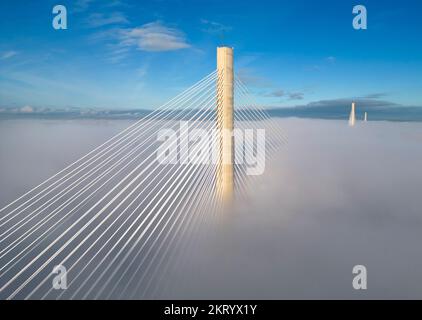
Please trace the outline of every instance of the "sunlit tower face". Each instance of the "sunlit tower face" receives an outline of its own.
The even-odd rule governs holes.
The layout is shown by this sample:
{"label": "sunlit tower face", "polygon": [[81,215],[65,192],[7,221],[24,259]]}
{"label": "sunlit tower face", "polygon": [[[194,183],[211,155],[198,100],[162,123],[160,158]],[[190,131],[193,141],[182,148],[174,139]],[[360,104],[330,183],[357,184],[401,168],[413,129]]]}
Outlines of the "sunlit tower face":
{"label": "sunlit tower face", "polygon": [[219,132],[219,161],[217,171],[217,190],[219,190],[223,203],[229,203],[233,199],[234,189],[234,140],[233,136],[234,122],[234,81],[233,58],[233,48],[225,47],[217,47],[217,70],[218,74],[217,87],[217,125]]}

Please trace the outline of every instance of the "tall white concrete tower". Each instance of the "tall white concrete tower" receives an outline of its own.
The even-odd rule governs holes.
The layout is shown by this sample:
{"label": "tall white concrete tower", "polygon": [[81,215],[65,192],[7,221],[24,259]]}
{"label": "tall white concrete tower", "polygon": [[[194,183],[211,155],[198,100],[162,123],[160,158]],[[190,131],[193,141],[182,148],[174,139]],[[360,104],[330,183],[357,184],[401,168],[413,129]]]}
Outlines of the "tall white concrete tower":
{"label": "tall white concrete tower", "polygon": [[227,204],[233,199],[234,191],[234,140],[233,136],[234,122],[234,79],[233,56],[233,48],[227,47],[217,47],[217,70],[218,74],[217,87],[217,126],[219,130],[219,164],[217,170],[217,190],[220,190],[223,202]]}
{"label": "tall white concrete tower", "polygon": [[355,102],[352,102],[351,111],[349,119],[349,126],[353,127],[354,126],[356,121],[355,106]]}
{"label": "tall white concrete tower", "polygon": [[367,112],[365,112],[364,115],[364,122],[367,122],[368,121]]}

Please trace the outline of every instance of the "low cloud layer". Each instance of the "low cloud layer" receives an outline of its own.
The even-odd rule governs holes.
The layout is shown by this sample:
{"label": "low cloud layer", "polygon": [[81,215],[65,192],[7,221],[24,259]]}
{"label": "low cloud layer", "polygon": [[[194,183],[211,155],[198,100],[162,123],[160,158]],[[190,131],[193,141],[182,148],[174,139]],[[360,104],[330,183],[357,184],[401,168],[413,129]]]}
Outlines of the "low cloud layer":
{"label": "low cloud layer", "polygon": [[[422,172],[419,167],[422,160],[422,127],[416,123],[370,122],[349,129],[346,121],[336,121],[293,119],[278,119],[277,123],[288,137],[288,145],[280,150],[267,163],[265,174],[247,188],[248,198],[238,202],[235,209],[199,228],[185,247],[180,248],[177,263],[163,274],[153,298],[166,298],[261,299],[288,298],[322,299],[329,298],[422,298],[422,259],[420,253],[422,220],[420,191],[422,187]],[[84,120],[70,121],[54,120],[9,120],[1,122],[0,165],[1,207],[80,157],[132,123],[128,121]],[[368,290],[364,292],[352,289],[352,267],[363,263],[368,269]]]}
{"label": "low cloud layer", "polygon": [[[422,127],[417,124],[374,122],[349,128],[346,121],[289,119],[277,121],[289,138],[288,146],[280,151],[267,165],[265,176],[249,188],[249,199],[239,203],[236,212],[228,212],[214,228],[214,236],[204,237],[196,252],[187,254],[180,259],[186,261],[181,268],[174,271],[173,279],[183,279],[173,282],[173,291],[163,293],[164,297],[174,298],[283,299],[328,299],[422,298],[422,258],[420,254],[422,219],[422,201],[418,195],[422,185],[422,172],[418,169],[421,158]],[[368,291],[357,291],[352,288],[353,266],[364,264],[368,270]]]}
{"label": "low cloud layer", "polygon": [[346,105],[350,106],[353,101],[360,105],[371,108],[374,107],[388,107],[399,106],[398,104],[389,101],[376,99],[372,97],[370,98],[355,98],[357,99],[350,98],[346,98],[327,100],[322,100],[313,102],[301,107],[309,107],[313,108],[322,107],[341,107]]}
{"label": "low cloud layer", "polygon": [[353,99],[349,98],[328,100],[322,100],[309,103],[305,105],[298,105],[294,107],[286,107],[282,108],[272,107],[268,108],[270,114],[275,117],[294,117],[303,118],[326,119],[347,119],[349,116],[352,102],[356,102],[356,113],[358,119],[363,119],[365,111],[368,115],[369,119],[378,121],[383,120],[391,121],[418,122],[422,121],[422,107],[416,106],[405,106],[397,104],[393,102],[377,99],[375,96],[370,98],[359,98]]}

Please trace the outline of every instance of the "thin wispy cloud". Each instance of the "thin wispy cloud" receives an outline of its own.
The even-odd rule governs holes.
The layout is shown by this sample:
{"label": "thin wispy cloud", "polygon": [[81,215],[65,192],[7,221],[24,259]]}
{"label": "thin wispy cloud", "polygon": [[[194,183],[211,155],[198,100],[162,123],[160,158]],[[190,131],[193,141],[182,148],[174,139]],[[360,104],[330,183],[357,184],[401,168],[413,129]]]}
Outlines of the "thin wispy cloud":
{"label": "thin wispy cloud", "polygon": [[118,63],[125,59],[130,51],[130,49],[126,47],[116,47],[111,45],[110,48],[110,49],[106,56],[105,60],[113,64]]}
{"label": "thin wispy cloud", "polygon": [[322,67],[320,65],[314,64],[316,65],[306,66],[305,65],[304,70],[310,72],[318,72],[322,70]]}
{"label": "thin wispy cloud", "polygon": [[0,60],[5,60],[13,57],[17,55],[18,53],[19,52],[12,50],[8,50],[10,51],[7,51],[0,53]]}
{"label": "thin wispy cloud", "polygon": [[120,46],[134,47],[139,50],[144,51],[154,52],[173,51],[192,47],[187,41],[184,33],[178,29],[166,26],[158,20],[157,22],[148,23],[141,26],[130,29],[122,29],[120,33]]}
{"label": "thin wispy cloud", "polygon": [[129,21],[126,16],[123,13],[119,12],[113,12],[109,14],[98,13],[94,13],[90,15],[86,22],[89,27],[93,27],[93,28],[112,25],[126,24],[130,22]]}
{"label": "thin wispy cloud", "polygon": [[388,95],[387,93],[370,93],[372,94],[368,94],[362,97],[365,99],[379,99],[384,97]]}
{"label": "thin wispy cloud", "polygon": [[77,13],[86,11],[95,0],[78,0],[74,2],[73,12]]}
{"label": "thin wispy cloud", "polygon": [[128,6],[124,1],[120,0],[110,0],[103,6],[111,8],[112,7],[117,7],[126,6],[124,7]]}
{"label": "thin wispy cloud", "polygon": [[335,64],[337,60],[337,58],[333,56],[329,56],[321,60],[316,62],[315,64],[307,66],[304,67],[304,70],[308,72],[319,72],[324,71],[328,68],[327,67],[331,65],[331,66]]}
{"label": "thin wispy cloud", "polygon": [[339,98],[341,99],[321,100],[308,103],[305,107],[320,108],[331,107],[335,107],[350,106],[351,102],[355,102],[360,105],[367,107],[395,107],[400,105],[390,101],[381,100],[372,98],[359,98],[355,99],[351,98]]}
{"label": "thin wispy cloud", "polygon": [[275,89],[275,90],[268,92],[264,93],[263,95],[264,97],[275,98],[287,98],[287,100],[303,100],[304,98],[304,93],[302,92],[288,92],[282,89]]}
{"label": "thin wispy cloud", "polygon": [[269,88],[274,87],[272,82],[267,78],[263,76],[255,74],[255,72],[250,68],[242,68],[238,69],[237,74],[238,78],[246,85],[250,87],[257,88]]}
{"label": "thin wispy cloud", "polygon": [[232,27],[230,26],[228,26],[218,22],[212,21],[205,19],[201,19],[201,22],[203,26],[202,31],[212,34],[219,34],[232,31]]}
{"label": "thin wispy cloud", "polygon": [[148,64],[144,64],[144,65],[136,69],[136,73],[138,77],[142,78],[146,76],[148,72],[149,65]]}
{"label": "thin wispy cloud", "polygon": [[249,68],[242,68],[238,71],[237,75],[243,83],[252,88],[258,88],[263,89],[258,94],[264,97],[269,98],[276,98],[282,100],[291,100],[289,101],[298,100],[303,100],[306,93],[299,91],[289,91],[278,87],[267,78],[256,74]]}
{"label": "thin wispy cloud", "polygon": [[304,98],[304,93],[300,92],[290,92],[292,93],[288,93],[289,100],[303,100]]}
{"label": "thin wispy cloud", "polygon": [[277,90],[272,91],[264,94],[265,97],[275,97],[277,98],[286,96],[285,95],[285,91],[281,89],[277,89]]}

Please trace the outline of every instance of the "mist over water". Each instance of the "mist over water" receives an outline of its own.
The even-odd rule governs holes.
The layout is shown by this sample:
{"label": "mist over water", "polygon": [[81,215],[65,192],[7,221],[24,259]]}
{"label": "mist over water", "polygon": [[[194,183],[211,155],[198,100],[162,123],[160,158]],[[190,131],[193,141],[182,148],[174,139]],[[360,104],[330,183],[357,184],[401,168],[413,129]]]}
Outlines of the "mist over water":
{"label": "mist over water", "polygon": [[[201,269],[198,281],[186,282],[191,289],[185,297],[226,298],[287,298],[422,298],[422,251],[420,247],[422,224],[422,201],[419,196],[422,185],[422,172],[418,168],[422,159],[421,141],[422,127],[414,124],[375,123],[359,124],[354,128],[347,127],[347,121],[333,121],[289,119],[280,122],[289,138],[288,146],[268,163],[265,175],[259,183],[250,190],[250,202],[238,204],[238,208],[232,216],[227,217],[225,226],[220,229],[213,244],[203,244],[209,250],[189,257],[199,266],[191,267],[190,273]],[[359,264],[365,265],[368,270],[368,290],[364,292],[352,290],[352,267]],[[176,291],[170,297],[177,297]]]}
{"label": "mist over water", "polygon": [[117,120],[113,121],[103,120],[41,120],[27,119],[23,120],[0,120],[0,182],[1,186],[0,201],[1,208],[24,193],[63,169],[68,165],[77,160],[135,122],[134,120]]}
{"label": "mist over water", "polygon": [[[422,185],[422,127],[421,123],[359,122],[355,128],[347,127],[347,121],[285,118],[277,120],[290,142],[266,163],[265,174],[248,187],[248,200],[237,201],[233,210],[198,228],[178,253],[176,261],[163,275],[151,298],[273,299],[290,298],[320,299],[331,298],[422,298],[422,199],[421,195]],[[134,122],[115,120],[7,120],[0,123],[0,208],[96,147]],[[352,286],[352,267],[360,263],[368,268],[368,291],[355,291]]]}

